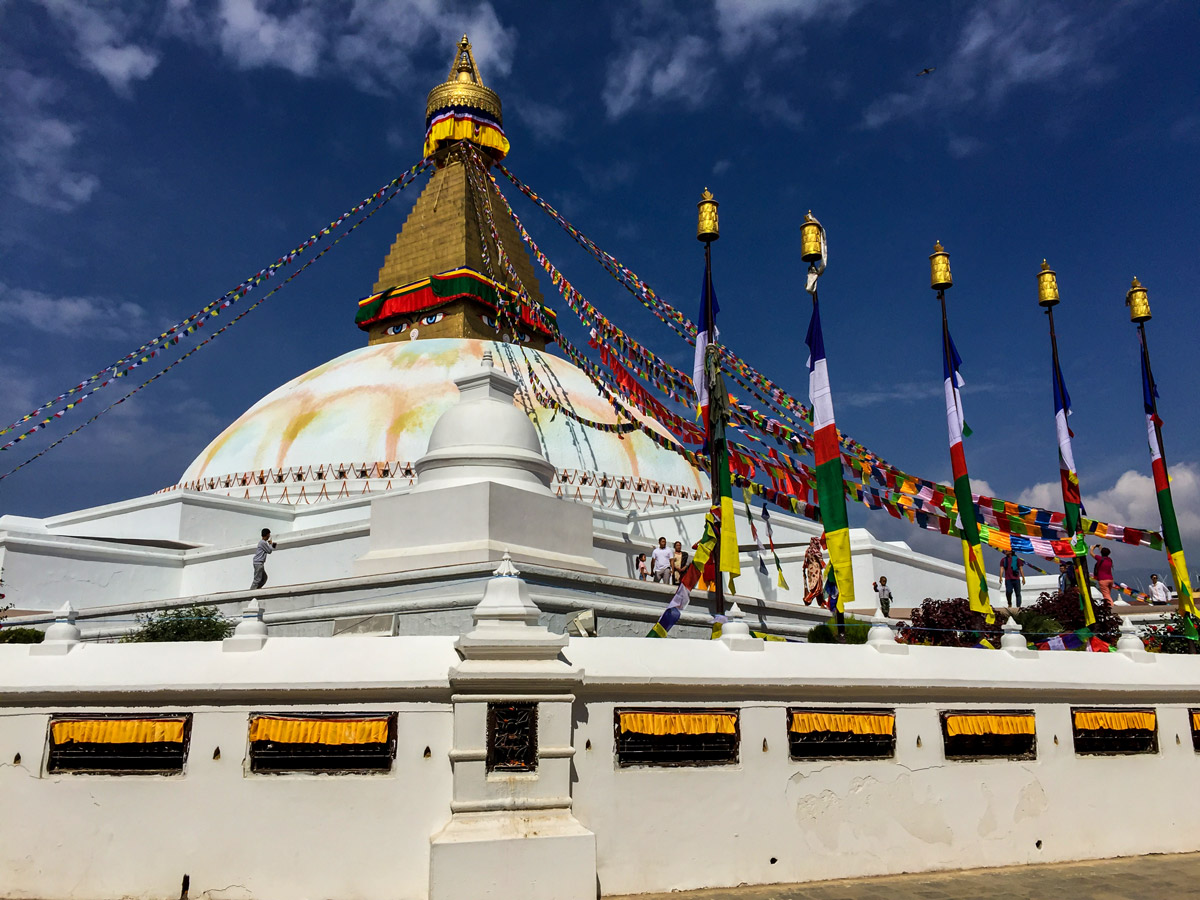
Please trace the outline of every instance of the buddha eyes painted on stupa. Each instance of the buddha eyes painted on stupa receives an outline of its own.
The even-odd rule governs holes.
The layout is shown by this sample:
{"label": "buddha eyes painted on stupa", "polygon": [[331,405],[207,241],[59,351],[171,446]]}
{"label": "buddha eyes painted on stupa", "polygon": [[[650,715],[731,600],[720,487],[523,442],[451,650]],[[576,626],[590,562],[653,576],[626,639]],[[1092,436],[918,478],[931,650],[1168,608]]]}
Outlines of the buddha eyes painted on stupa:
{"label": "buddha eyes painted on stupa", "polygon": [[[527,343],[531,341],[531,336],[524,333],[518,332],[514,335],[513,333],[506,333],[499,335],[502,342],[509,343]],[[482,313],[480,318],[486,326],[498,332],[500,330],[495,318]]]}
{"label": "buddha eyes painted on stupa", "polygon": [[[386,328],[384,333],[387,335],[395,335],[404,333],[413,327],[414,323],[408,320],[402,320]],[[432,326],[442,321],[445,316],[444,312],[436,312],[421,317],[417,320],[417,324],[421,326]]]}

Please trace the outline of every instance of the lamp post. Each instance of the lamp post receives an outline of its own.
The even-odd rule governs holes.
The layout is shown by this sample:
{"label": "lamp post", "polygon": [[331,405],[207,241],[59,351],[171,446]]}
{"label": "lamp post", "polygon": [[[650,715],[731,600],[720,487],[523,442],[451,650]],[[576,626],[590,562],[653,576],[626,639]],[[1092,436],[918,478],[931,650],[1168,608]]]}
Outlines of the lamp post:
{"label": "lamp post", "polygon": [[[715,304],[711,268],[711,246],[719,237],[718,203],[706,187],[698,204],[697,239],[705,245],[704,319],[703,326],[707,339],[701,377],[707,382],[710,366],[716,364],[716,360],[709,361],[716,353]],[[710,490],[714,506],[721,504],[718,495],[722,475],[729,469],[723,441],[714,440],[712,424],[712,399],[710,396],[706,424],[709,458]],[[723,615],[725,611],[721,558],[721,533],[722,523],[719,516],[713,516],[716,545],[714,556],[715,575],[714,610],[716,615]],[[700,385],[694,385],[698,398],[701,394]],[[705,393],[714,385],[705,383]],[[724,408],[724,397],[718,407]]]}
{"label": "lamp post", "polygon": [[[1059,452],[1060,477],[1068,536],[1072,541],[1081,530],[1080,516],[1082,508],[1081,491],[1075,466],[1071,441],[1072,436],[1066,422],[1070,412],[1069,397],[1061,370],[1058,351],[1053,309],[1060,301],[1055,272],[1044,258],[1038,276],[1038,303],[1047,313],[1051,343],[1056,413],[1056,429]],[[1091,588],[1086,561],[1086,541],[1082,542],[1082,553],[1073,546],[1076,580],[1087,625],[1095,624],[1091,602]]]}

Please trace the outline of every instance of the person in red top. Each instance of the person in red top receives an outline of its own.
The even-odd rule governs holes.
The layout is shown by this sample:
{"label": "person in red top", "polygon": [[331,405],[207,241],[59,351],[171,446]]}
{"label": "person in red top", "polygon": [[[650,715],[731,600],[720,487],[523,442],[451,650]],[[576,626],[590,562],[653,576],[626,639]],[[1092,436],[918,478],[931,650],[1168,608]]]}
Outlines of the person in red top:
{"label": "person in red top", "polygon": [[1023,571],[1024,561],[1015,556],[1013,549],[1007,549],[1001,558],[1000,573],[1004,584],[1006,595],[1006,605],[1010,606],[1014,592],[1016,596],[1016,607],[1021,608],[1021,587],[1026,580]]}
{"label": "person in red top", "polygon": [[1099,555],[1096,554],[1096,548],[1092,547],[1092,555],[1095,561],[1094,576],[1106,607],[1112,608],[1112,597],[1111,592],[1114,585],[1113,566],[1109,548],[1101,548]]}

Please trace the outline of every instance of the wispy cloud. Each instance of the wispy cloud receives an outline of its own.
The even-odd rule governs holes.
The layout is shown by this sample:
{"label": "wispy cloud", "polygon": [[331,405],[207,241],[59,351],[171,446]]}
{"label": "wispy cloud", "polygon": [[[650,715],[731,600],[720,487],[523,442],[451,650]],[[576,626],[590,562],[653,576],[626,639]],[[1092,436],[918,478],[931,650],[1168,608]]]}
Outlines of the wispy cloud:
{"label": "wispy cloud", "polygon": [[982,140],[969,136],[951,136],[948,142],[948,151],[951,157],[958,159],[964,159],[979,152],[986,146]]}
{"label": "wispy cloud", "polygon": [[[849,390],[839,391],[836,396],[836,404],[851,407],[868,407],[885,403],[890,404],[912,402],[923,402],[931,399],[944,397],[944,388],[942,383],[926,381],[897,383],[866,390]],[[968,381],[962,388],[963,394],[1001,392],[1012,392],[1013,384]]]}
{"label": "wispy cloud", "polygon": [[609,118],[615,120],[643,106],[673,103],[695,109],[708,100],[720,67],[733,62],[742,63],[743,102],[795,130],[803,124],[804,112],[782,93],[768,90],[757,72],[746,68],[767,59],[793,58],[803,54],[805,46],[799,27],[819,17],[824,25],[839,24],[863,6],[866,0],[714,0],[711,7],[697,3],[675,4],[658,0],[646,0],[621,8],[617,15],[620,50],[609,62],[602,98]]}
{"label": "wispy cloud", "polygon": [[[846,19],[864,5],[864,0],[715,0],[714,8],[721,49],[726,55],[735,56],[757,47],[761,49],[774,47],[780,40],[781,33],[787,26],[805,23],[819,16],[826,22]],[[792,50],[800,51],[801,45],[797,41],[791,45]]]}
{"label": "wispy cloud", "polygon": [[521,97],[515,105],[517,115],[541,142],[551,142],[563,140],[570,116],[561,107],[533,100],[527,97]]}
{"label": "wispy cloud", "polygon": [[45,332],[86,337],[127,335],[129,327],[142,325],[146,313],[140,305],[125,301],[115,301],[95,297],[53,296],[39,291],[23,288],[11,288],[0,281],[0,322],[25,326]]}
{"label": "wispy cloud", "polygon": [[37,76],[23,69],[0,69],[0,168],[5,186],[13,195],[30,204],[62,212],[72,210],[90,199],[101,183],[97,176],[84,170],[78,161],[76,149],[83,131],[83,126],[56,111],[62,90],[54,80]]}
{"label": "wispy cloud", "polygon": [[418,71],[414,59],[425,47],[444,44],[445,60],[448,64],[454,47],[448,40],[466,32],[485,81],[509,74],[516,42],[516,30],[502,25],[491,3],[454,0],[319,0],[301,6],[276,4],[260,0],[219,0],[215,4],[198,0],[172,0],[166,22],[167,32],[213,50],[239,69],[279,68],[301,77],[332,76],[347,79],[361,90],[383,94],[410,84],[415,77],[427,78],[429,73]]}
{"label": "wispy cloud", "polygon": [[1130,10],[1130,4],[1111,4],[1101,12],[1088,5],[1073,12],[1057,2],[1030,4],[1009,0],[991,0],[975,7],[958,29],[949,58],[937,64],[937,73],[923,79],[910,91],[891,93],[872,102],[863,113],[862,127],[875,130],[895,121],[932,112],[949,112],[974,103],[996,109],[1014,89],[1035,84],[1070,85],[1100,81],[1110,74],[1102,61],[1105,45],[1121,35],[1120,27]]}
{"label": "wispy cloud", "polygon": [[610,62],[603,94],[603,100],[609,119],[617,119],[645,102],[672,101],[693,109],[702,103],[715,74],[705,41],[697,35],[674,36],[666,35],[656,38],[635,39]]}
{"label": "wispy cloud", "polygon": [[159,53],[137,37],[140,18],[112,3],[88,3],[83,0],[39,0],[41,4],[65,30],[80,64],[101,76],[114,91],[128,97],[132,82],[149,77],[160,61]]}

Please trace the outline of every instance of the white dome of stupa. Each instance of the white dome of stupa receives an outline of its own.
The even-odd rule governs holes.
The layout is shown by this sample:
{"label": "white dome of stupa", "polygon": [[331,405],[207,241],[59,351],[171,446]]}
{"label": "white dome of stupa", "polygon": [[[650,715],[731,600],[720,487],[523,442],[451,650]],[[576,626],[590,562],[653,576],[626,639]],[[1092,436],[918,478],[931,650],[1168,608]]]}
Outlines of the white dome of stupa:
{"label": "white dome of stupa", "polygon": [[[675,505],[707,496],[708,479],[681,456],[637,430],[621,434],[586,426],[576,419],[616,425],[616,413],[584,373],[567,360],[527,347],[455,337],[379,343],[353,350],[295,378],[265,396],[234,421],[197,456],[174,487],[217,492],[230,496],[296,503],[322,502],[416,484],[416,461],[427,454],[436,422],[460,401],[455,379],[479,372],[485,350],[491,350],[496,366],[518,381],[515,405],[525,411],[540,451],[554,468],[552,490],[561,496],[605,506]],[[671,444],[675,440],[655,421],[639,415],[640,421]],[[538,391],[554,401],[547,406],[534,395]],[[487,423],[479,420],[477,427],[486,432]]]}

